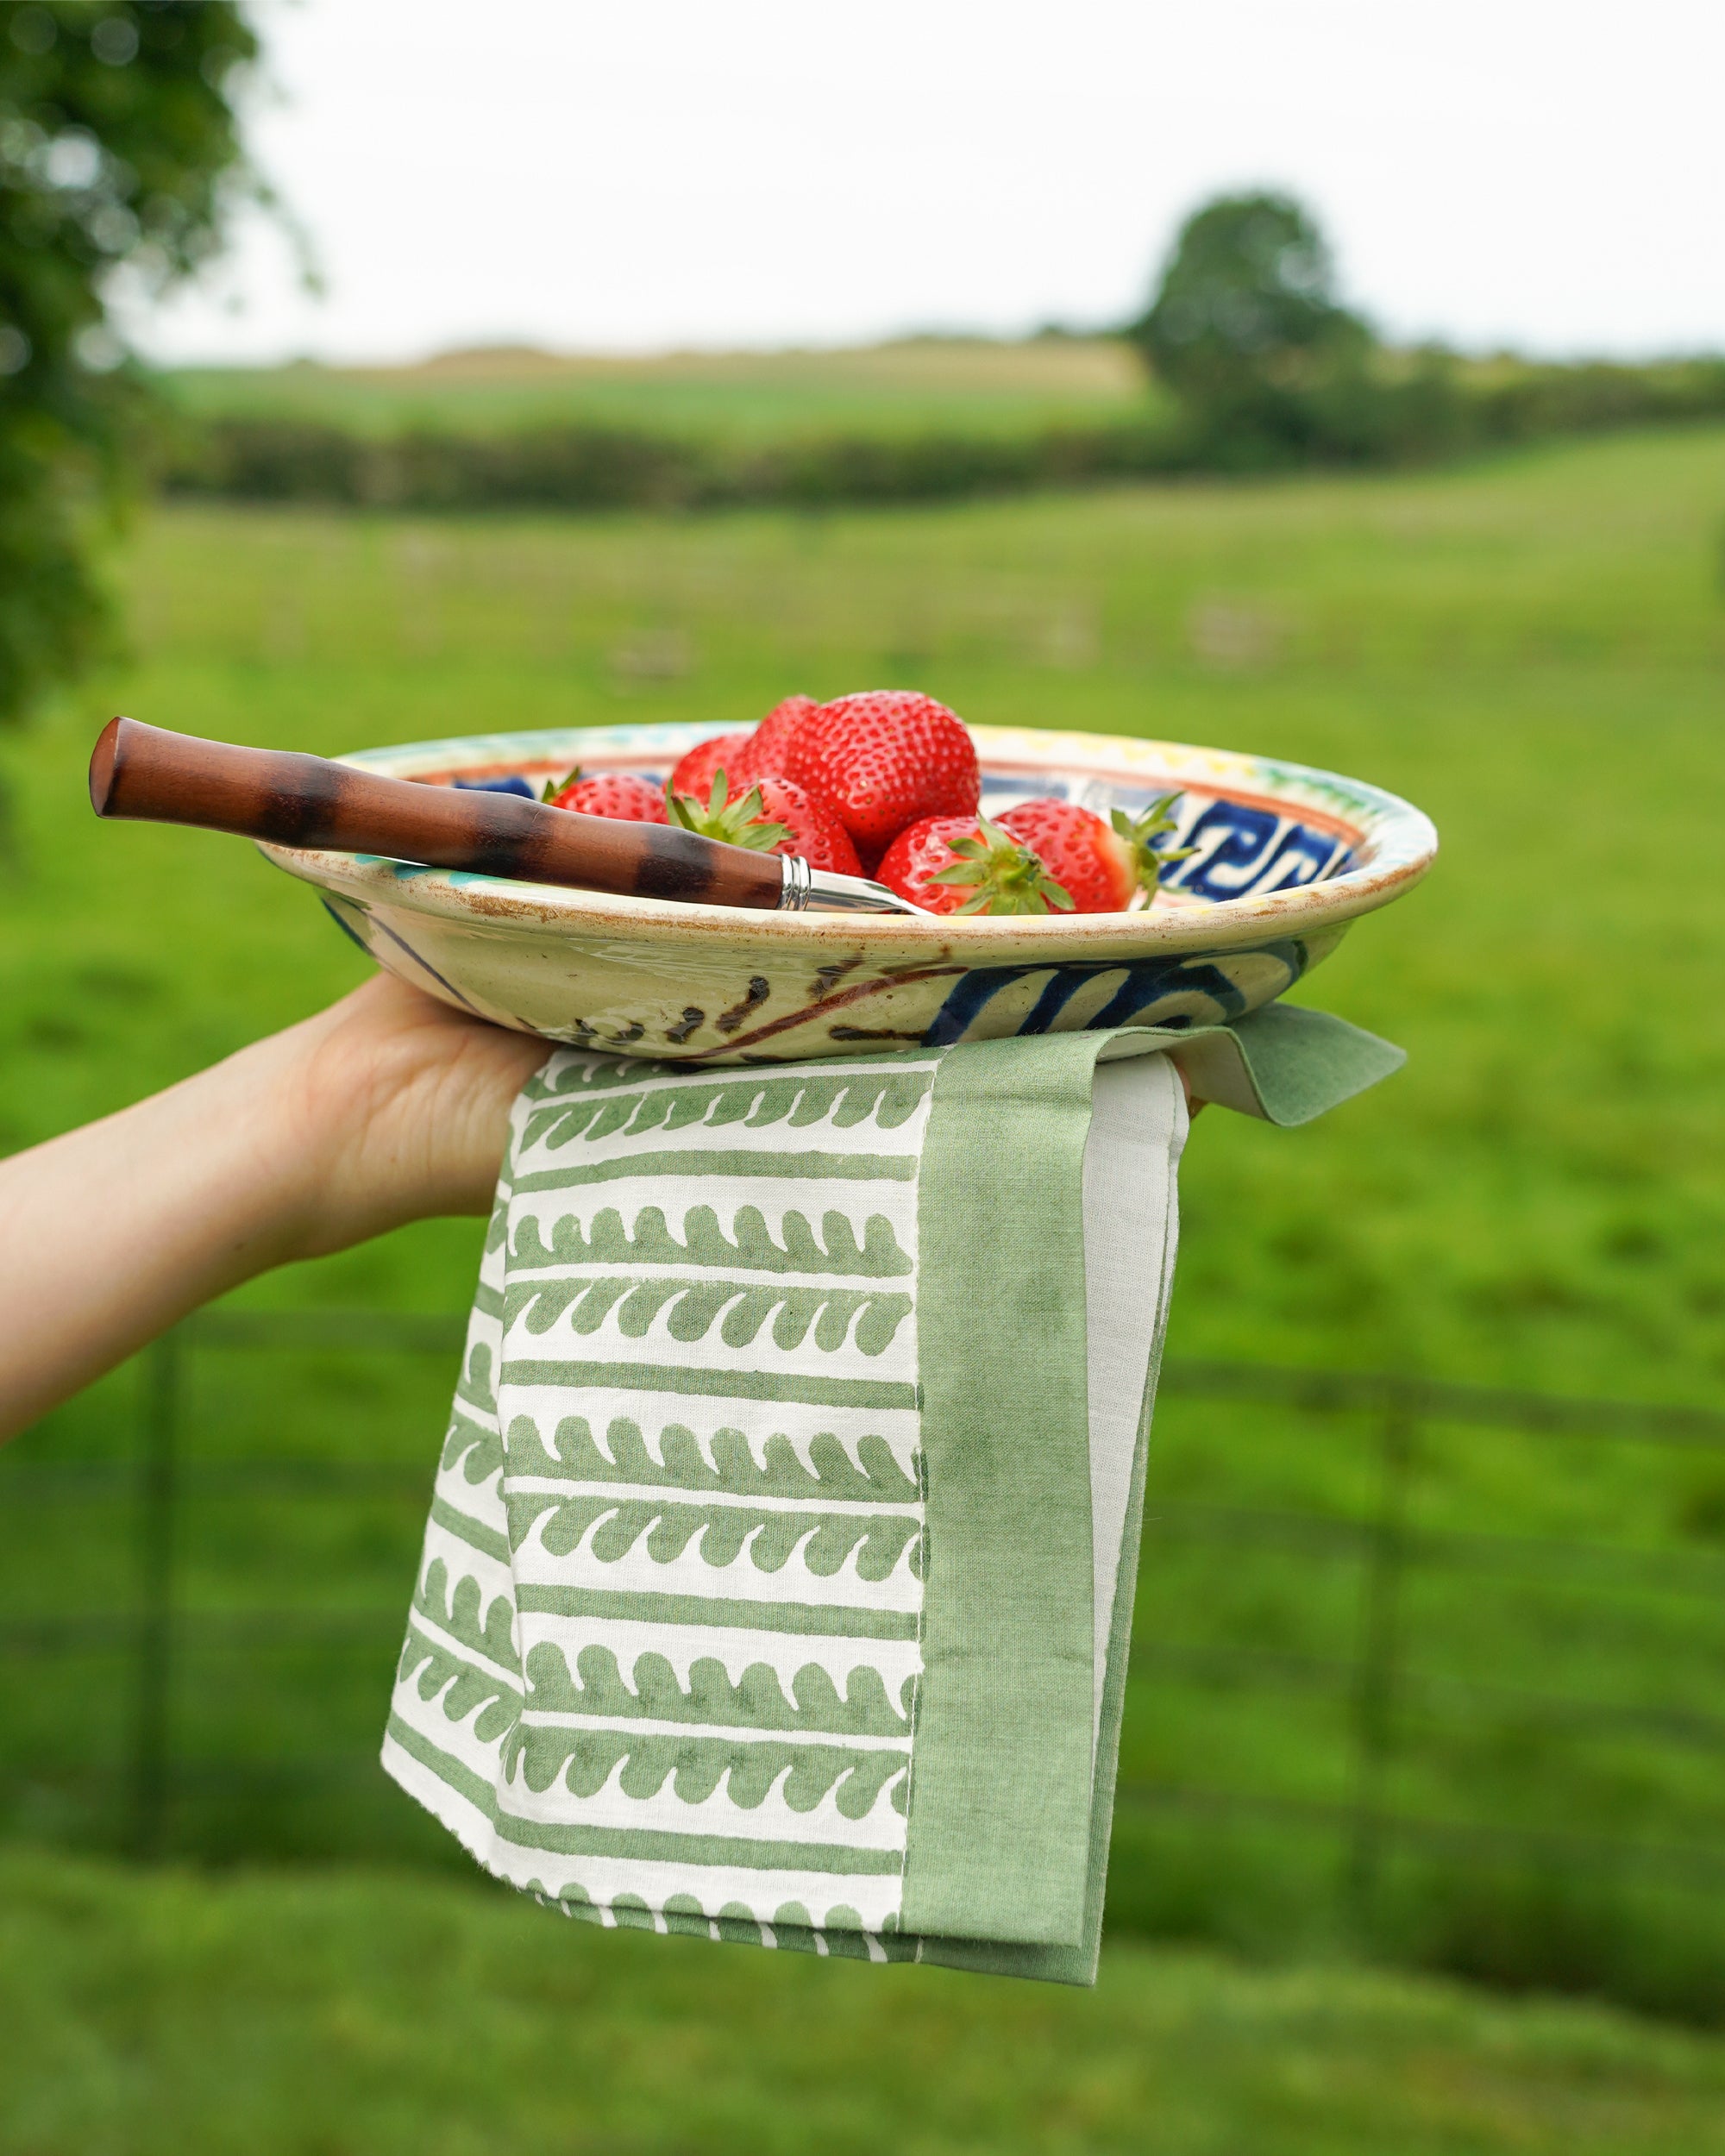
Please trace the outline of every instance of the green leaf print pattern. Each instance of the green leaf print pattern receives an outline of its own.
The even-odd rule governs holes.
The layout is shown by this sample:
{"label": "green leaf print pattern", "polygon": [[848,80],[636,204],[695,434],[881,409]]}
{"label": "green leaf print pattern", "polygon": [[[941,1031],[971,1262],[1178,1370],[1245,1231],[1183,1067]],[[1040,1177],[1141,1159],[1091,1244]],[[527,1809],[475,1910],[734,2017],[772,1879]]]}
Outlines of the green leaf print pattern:
{"label": "green leaf print pattern", "polygon": [[706,1565],[720,1569],[735,1565],[742,1556],[758,1571],[778,1572],[796,1551],[812,1574],[824,1578],[837,1574],[855,1557],[856,1575],[864,1581],[882,1581],[891,1575],[909,1547],[915,1569],[920,1523],[916,1514],[875,1515],[809,1511],[758,1510],[747,1505],[678,1503],[660,1497],[621,1501],[613,1494],[567,1497],[511,1489],[505,1495],[511,1546],[518,1550],[531,1538],[552,1557],[568,1556],[586,1544],[592,1558],[603,1566],[628,1557],[644,1536],[646,1554],[662,1564],[692,1549]]}
{"label": "green leaf print pattern", "polygon": [[525,1219],[518,1232],[511,1257],[517,1277],[536,1268],[666,1264],[737,1269],[787,1274],[814,1273],[885,1279],[903,1278],[913,1271],[912,1261],[899,1245],[890,1220],[877,1213],[867,1217],[859,1242],[850,1215],[835,1208],[825,1212],[819,1237],[805,1215],[793,1209],[783,1215],[781,1240],[775,1238],[760,1207],[745,1204],[737,1208],[728,1236],[714,1207],[700,1203],[684,1213],[681,1238],[672,1233],[661,1205],[643,1206],[629,1228],[616,1206],[604,1206],[586,1225],[576,1214],[555,1218],[548,1244],[543,1219]]}
{"label": "green leaf print pattern", "polygon": [[609,1071],[552,1079],[525,1123],[525,1143],[555,1151],[572,1144],[683,1130],[695,1125],[715,1129],[740,1125],[751,1131],[785,1124],[798,1129],[821,1123],[845,1131],[871,1121],[882,1131],[900,1127],[916,1111],[930,1091],[932,1067],[777,1075],[716,1073],[711,1079],[691,1081],[686,1075],[641,1087],[642,1066],[636,1065],[624,1075]]}
{"label": "green leaf print pattern", "polygon": [[788,1695],[777,1670],[765,1662],[752,1663],[734,1683],[721,1660],[699,1656],[690,1665],[687,1687],[665,1654],[650,1651],[639,1655],[626,1682],[612,1648],[591,1644],[580,1649],[574,1670],[560,1648],[543,1642],[530,1650],[526,1666],[526,1706],[534,1712],[695,1723],[769,1733],[910,1739],[913,1685],[907,1678],[895,1703],[877,1670],[864,1667],[853,1670],[843,1694],[829,1672],[815,1664],[805,1664],[790,1679]]}
{"label": "green leaf print pattern", "polygon": [[573,1914],[895,1959],[919,1675],[924,1516],[915,1343],[918,1157],[936,1062],[890,1058],[864,1067],[701,1074],[570,1051],[555,1056],[517,1102],[386,1744],[386,1764],[496,1872]]}
{"label": "green leaf print pattern", "polygon": [[685,1805],[703,1805],[724,1785],[730,1802],[745,1813],[757,1810],[775,1793],[793,1814],[810,1814],[831,1798],[842,1821],[867,1819],[885,1790],[902,1782],[909,1760],[908,1750],[858,1750],[727,1737],[690,1737],[516,1725],[504,1745],[504,1760],[536,1796],[559,1785],[577,1797],[593,1798],[618,1775],[617,1787],[623,1796],[638,1800],[656,1796],[668,1788]]}
{"label": "green leaf print pattern", "polygon": [[657,1430],[656,1452],[649,1448],[640,1421],[624,1415],[610,1420],[602,1446],[585,1416],[560,1418],[548,1445],[533,1418],[523,1414],[511,1420],[508,1433],[509,1469],[515,1477],[557,1477],[586,1482],[612,1482],[637,1489],[663,1489],[811,1502],[822,1500],[913,1506],[921,1495],[915,1474],[900,1466],[883,1437],[866,1432],[855,1440],[855,1457],[831,1432],[817,1432],[806,1445],[806,1459],[781,1429],[753,1439],[739,1427],[720,1426],[703,1439],[685,1422],[667,1423]]}
{"label": "green leaf print pattern", "polygon": [[670,1338],[683,1344],[701,1341],[717,1323],[721,1340],[731,1348],[750,1346],[770,1319],[772,1341],[781,1349],[796,1349],[812,1335],[812,1346],[830,1353],[852,1341],[862,1354],[876,1357],[886,1351],[912,1307],[908,1294],[834,1288],[807,1288],[744,1285],[731,1281],[640,1280],[626,1275],[601,1275],[515,1285],[505,1294],[505,1315],[511,1323],[519,1320],[529,1335],[543,1335],[567,1316],[573,1333],[584,1338],[599,1332],[611,1319],[630,1340],[646,1338],[662,1313]]}

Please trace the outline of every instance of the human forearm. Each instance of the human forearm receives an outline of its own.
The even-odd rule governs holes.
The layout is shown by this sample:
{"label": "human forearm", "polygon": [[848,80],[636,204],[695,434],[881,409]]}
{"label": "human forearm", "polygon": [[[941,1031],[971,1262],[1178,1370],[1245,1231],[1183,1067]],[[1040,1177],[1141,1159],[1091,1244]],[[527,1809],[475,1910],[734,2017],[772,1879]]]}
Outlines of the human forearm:
{"label": "human forearm", "polygon": [[283,1058],[266,1042],[132,1107],[0,1163],[0,1439],[13,1435],[66,1395],[119,1362],[199,1304],[296,1254],[304,1234],[304,1164],[269,1133],[270,1107],[283,1088]]}
{"label": "human forearm", "polygon": [[329,1009],[122,1112],[0,1163],[0,1439],[13,1434],[203,1302],[278,1264],[329,1253],[428,1214],[483,1213],[490,1200],[513,1096],[548,1046],[451,1011],[393,981],[378,978]]}

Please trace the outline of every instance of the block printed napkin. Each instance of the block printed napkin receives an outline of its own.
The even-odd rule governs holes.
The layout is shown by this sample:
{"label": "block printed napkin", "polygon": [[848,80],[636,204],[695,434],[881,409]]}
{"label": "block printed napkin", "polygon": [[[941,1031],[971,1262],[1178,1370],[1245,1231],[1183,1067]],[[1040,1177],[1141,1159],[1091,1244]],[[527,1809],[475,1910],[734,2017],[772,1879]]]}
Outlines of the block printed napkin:
{"label": "block printed napkin", "polygon": [[517,1100],[384,1748],[385,1767],[496,1876],[586,1919],[881,1960],[914,1959],[1086,1984],[1095,1977],[1150,1416],[1176,1243],[1176,1172],[1188,1120],[1172,1048],[1249,1111],[1297,1121],[1395,1065],[1397,1052],[1313,1012],[1210,1035],[1067,1034],[836,1062],[709,1070],[557,1052]]}

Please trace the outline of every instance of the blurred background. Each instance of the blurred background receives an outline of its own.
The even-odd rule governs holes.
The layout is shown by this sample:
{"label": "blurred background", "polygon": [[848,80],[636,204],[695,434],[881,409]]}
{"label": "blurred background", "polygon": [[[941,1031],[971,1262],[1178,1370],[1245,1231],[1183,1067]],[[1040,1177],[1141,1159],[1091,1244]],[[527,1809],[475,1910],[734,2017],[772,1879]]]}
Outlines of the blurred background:
{"label": "blurred background", "polygon": [[1303,993],[1408,1047],[1407,1073],[1306,1131],[1207,1116],[1186,1158],[1182,1262],[1155,1435],[1101,1983],[1095,1996],[587,1933],[493,1889],[382,1777],[374,1758],[478,1247],[479,1224],[434,1223],[257,1283],[60,1411],[0,1459],[0,2146],[28,2153],[489,2151],[518,2133],[561,2147],[1335,2153],[1725,2150],[1725,1169],[1720,1138],[1725,900],[1714,857],[1725,755],[1725,304],[1716,113],[1725,17],[1704,4],[1245,0],[1195,9],[887,0],[872,9],[456,0],[6,0],[0,15],[0,1148],[21,1148],[167,1083],[352,986],[361,957],[247,846],[207,834],[94,823],[83,768],[108,715],[321,753],[471,731],[668,718],[743,727],[787,693],[924,687],[974,721],[1143,733],[1302,759],[1387,785],[1433,813],[1446,850],[1421,892],[1357,933]]}

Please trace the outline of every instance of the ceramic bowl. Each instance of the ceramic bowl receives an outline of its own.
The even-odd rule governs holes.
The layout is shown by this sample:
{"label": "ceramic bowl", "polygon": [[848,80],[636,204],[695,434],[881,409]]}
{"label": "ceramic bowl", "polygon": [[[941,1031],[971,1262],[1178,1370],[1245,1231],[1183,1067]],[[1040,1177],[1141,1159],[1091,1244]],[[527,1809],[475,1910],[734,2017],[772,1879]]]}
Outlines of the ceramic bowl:
{"label": "ceramic bowl", "polygon": [[[1186,1027],[1233,1018],[1274,1000],[1333,950],[1352,922],[1407,891],[1431,865],[1437,837],[1428,818],[1402,800],[1362,782],[1274,760],[1143,739],[975,727],[988,812],[1035,795],[1068,797],[1104,812],[1178,790],[1176,847],[1191,847],[1147,910],[1115,914],[1000,918],[762,913],[546,887],[348,854],[263,848],[273,862],[316,887],[335,922],[382,966],[450,1002],[519,1031],[628,1054],[720,1064],[861,1055],[902,1046],[1124,1025]],[[392,775],[442,783],[618,768],[660,777],[712,727],[665,724],[483,736],[361,752],[343,761]]]}

